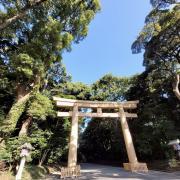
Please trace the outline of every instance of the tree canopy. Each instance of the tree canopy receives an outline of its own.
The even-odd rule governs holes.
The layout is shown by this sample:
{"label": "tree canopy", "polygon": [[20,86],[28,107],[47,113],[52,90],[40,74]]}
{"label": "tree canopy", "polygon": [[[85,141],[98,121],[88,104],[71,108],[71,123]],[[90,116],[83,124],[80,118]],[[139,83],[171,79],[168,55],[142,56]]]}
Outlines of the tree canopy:
{"label": "tree canopy", "polygon": [[132,48],[132,53],[139,53],[143,49],[145,50],[144,57],[144,61],[143,63],[146,69],[151,69],[149,74],[152,78],[161,80],[160,79],[166,83],[167,81],[171,83],[173,87],[172,89],[179,100],[180,99],[179,86],[179,74],[180,56],[179,58],[180,42],[179,32],[180,26],[180,12],[179,10],[180,6],[178,1],[151,1],[153,9],[147,16],[145,20],[145,25],[137,38],[137,40],[133,43]]}

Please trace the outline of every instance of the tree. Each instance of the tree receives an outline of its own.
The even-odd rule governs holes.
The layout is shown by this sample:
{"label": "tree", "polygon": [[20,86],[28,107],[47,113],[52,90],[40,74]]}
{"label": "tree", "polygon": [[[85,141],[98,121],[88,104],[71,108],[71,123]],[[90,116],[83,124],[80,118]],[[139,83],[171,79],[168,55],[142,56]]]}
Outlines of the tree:
{"label": "tree", "polygon": [[[41,92],[32,94],[27,103],[24,111],[17,123],[16,129],[12,134],[5,142],[5,146],[0,150],[0,158],[10,164],[14,167],[19,159],[19,154],[18,147],[26,142],[30,142],[35,149],[31,154],[31,160],[33,164],[37,164],[41,165],[47,163],[60,163],[60,161],[67,161],[68,144],[69,140],[70,126],[71,123],[70,118],[59,118],[55,115],[58,109],[52,100],[52,96],[58,96],[66,98],[77,99],[87,99],[90,95],[90,87],[85,85],[81,83],[73,83],[65,81],[64,82],[65,76],[62,76],[62,79],[58,79],[59,84],[53,74],[55,72],[55,77],[62,73],[61,71],[51,71],[52,72],[49,77],[49,80],[47,84],[46,89]],[[33,118],[30,124],[26,129],[26,123],[22,123],[23,119]]]}
{"label": "tree", "polygon": [[158,159],[171,158],[172,155],[167,146],[167,142],[172,139],[177,138],[180,125],[179,122],[179,82],[178,83],[179,73],[178,69],[180,61],[179,56],[179,47],[180,41],[179,34],[180,24],[179,3],[175,0],[150,0],[153,7],[152,11],[148,14],[145,20],[145,25],[136,40],[132,46],[132,53],[139,53],[144,49],[144,59],[143,64],[146,68],[143,73],[135,77],[132,86],[126,95],[127,99],[135,98],[140,100],[138,111],[138,124],[133,124],[133,128],[136,135],[135,138],[135,144],[137,145],[138,153],[141,158]]}
{"label": "tree", "polygon": [[[46,138],[48,138],[48,142],[46,142],[42,148],[38,147],[37,146],[37,150],[39,150],[39,152],[38,156],[34,156],[35,159],[38,159],[39,163],[40,164],[44,163],[42,162],[52,163],[56,162],[57,163],[64,159],[65,160],[67,161],[68,144],[69,142],[70,126],[71,122],[70,118],[57,118],[54,114],[53,116],[49,114],[45,121],[40,120],[43,118],[39,118],[39,111],[35,110],[36,105],[34,103],[35,107],[32,106],[30,110],[34,113],[34,110],[36,115],[36,112],[38,116],[38,120],[32,122],[38,127],[34,133],[33,127],[30,128],[35,137],[39,139],[42,135],[44,136],[42,131],[39,132],[40,135],[35,135],[38,134],[38,129],[46,129],[46,133],[48,132],[49,136]],[[80,99],[83,100],[88,99],[90,91],[90,87],[81,83],[63,82],[65,83],[60,83],[55,85],[50,87],[50,94],[54,96],[58,96],[66,98],[76,99]],[[47,114],[50,109],[49,106],[47,110],[47,108],[42,108]],[[53,109],[57,110],[56,105]],[[80,120],[80,125],[83,121]],[[45,114],[46,113],[42,113],[42,115]],[[39,103],[37,104],[41,104],[43,103]],[[45,103],[46,105],[47,107],[47,103]]]}
{"label": "tree", "polygon": [[[88,25],[100,9],[99,0],[71,1],[67,0],[59,1],[51,0],[53,1],[28,1],[24,0],[18,1],[7,1],[3,0],[0,10],[1,21],[0,24],[1,29],[0,34],[0,66],[3,72],[0,76],[1,85],[0,86],[0,99],[3,100],[0,110],[0,136],[5,139],[1,141],[0,158],[7,161],[12,164],[16,164],[18,157],[18,146],[25,142],[31,143],[36,148],[32,154],[33,162],[42,164],[44,161],[48,162],[48,157],[51,162],[53,162],[63,155],[67,148],[68,132],[68,120],[60,122],[55,116],[54,112],[55,108],[52,101],[52,97],[55,87],[65,85],[71,79],[62,63],[62,53],[71,51],[71,43],[78,43],[86,37],[88,32]],[[60,142],[56,139],[61,135]],[[50,127],[51,122],[55,123]]]}
{"label": "tree", "polygon": [[[7,28],[7,26],[13,23],[18,20],[20,20],[25,16],[26,16],[29,10],[31,10],[36,7],[36,8],[44,2],[48,0],[34,0],[32,1],[24,1],[22,4],[21,2],[7,3],[7,1],[3,1],[1,2],[5,7],[9,6],[7,13],[1,13],[0,30]],[[12,11],[12,9],[14,6],[15,8]]]}
{"label": "tree", "polygon": [[[72,41],[77,43],[83,39],[87,35],[88,29],[88,25],[96,13],[100,8],[98,0],[84,1],[69,1],[65,0],[63,1],[21,1],[15,2],[3,1],[1,11],[1,15],[3,18],[3,22],[9,22],[9,18],[14,18],[13,23],[6,25],[6,29],[3,29],[0,33],[0,37],[1,54],[0,59],[3,65],[7,67],[8,71],[8,74],[12,74],[14,78],[11,83],[13,83],[14,87],[15,101],[7,116],[6,120],[4,122],[3,131],[5,134],[10,133],[14,130],[18,120],[22,114],[29,99],[32,93],[41,91],[46,83],[48,74],[52,66],[57,65],[61,60],[61,55],[64,50],[70,50]],[[23,13],[23,9],[25,13],[23,16],[16,18],[18,13]]]}
{"label": "tree", "polygon": [[144,65],[147,69],[151,69],[151,72],[149,74],[152,78],[157,79],[157,78],[172,82],[173,90],[177,98],[180,100],[179,85],[179,72],[180,56],[179,58],[180,50],[180,45],[179,47],[180,41],[179,35],[180,23],[180,15],[179,10],[180,6],[178,2],[174,0],[172,1],[158,1],[152,0],[151,3],[153,5],[153,9],[146,18],[145,23],[146,23],[143,29],[135,42],[133,43],[132,48],[133,53],[139,53],[143,49],[145,49],[144,58]]}
{"label": "tree", "polygon": [[[120,123],[118,119],[107,118],[101,120],[97,118],[93,118],[91,119],[87,119],[85,123],[86,127],[82,133],[80,137],[80,152],[84,155],[87,160],[92,161],[106,160],[115,161],[119,160],[123,161],[123,160],[127,159],[123,138],[121,131]],[[91,94],[90,99],[97,101],[122,101],[126,100],[125,96],[125,92],[131,87],[131,78],[127,78],[117,77],[110,74],[105,75],[96,82],[92,84]]]}
{"label": "tree", "polygon": [[91,88],[91,87],[80,82],[74,83],[70,82],[66,82],[62,84],[59,84],[52,89],[51,90],[52,94],[56,95],[57,96],[63,97],[65,96],[67,98],[72,99],[76,98],[74,99],[85,100],[89,100],[91,96],[92,91]]}
{"label": "tree", "polygon": [[91,99],[94,100],[100,100],[105,101],[103,100],[110,101],[121,101],[125,100],[124,93],[129,89],[130,85],[130,78],[126,78],[126,77],[123,78],[114,76],[111,74],[107,74],[98,80],[97,82],[93,83],[92,88],[92,95]]}
{"label": "tree", "polygon": [[[162,81],[156,80],[152,80],[151,76],[149,76],[150,69],[141,74],[134,77],[132,81],[131,87],[126,93],[126,99],[130,100],[133,99],[139,99],[139,104],[137,109],[138,117],[137,121],[133,121],[130,125],[132,132],[134,132],[134,142],[136,147],[137,153],[140,158],[144,160],[150,160],[172,158],[172,153],[169,148],[167,144],[170,140],[177,138],[180,129],[180,125],[179,120],[180,114],[178,100],[174,96],[171,90],[171,84],[169,83],[166,84],[166,89],[162,89]],[[169,89],[169,92],[165,91]]]}

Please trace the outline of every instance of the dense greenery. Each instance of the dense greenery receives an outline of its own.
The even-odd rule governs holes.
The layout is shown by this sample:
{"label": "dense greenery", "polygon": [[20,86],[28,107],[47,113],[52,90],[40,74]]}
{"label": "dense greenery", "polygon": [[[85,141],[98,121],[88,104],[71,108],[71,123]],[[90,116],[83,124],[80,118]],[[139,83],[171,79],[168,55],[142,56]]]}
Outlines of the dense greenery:
{"label": "dense greenery", "polygon": [[133,53],[139,53],[143,49],[145,49],[144,58],[144,65],[148,71],[150,76],[152,80],[158,82],[155,84],[161,84],[162,88],[166,90],[170,83],[173,85],[172,89],[179,100],[180,100],[179,85],[179,79],[180,57],[180,40],[179,36],[180,22],[180,4],[175,0],[173,1],[165,1],[166,3],[163,1],[152,1],[153,9],[146,18],[144,27],[137,39],[132,46]]}
{"label": "dense greenery", "polygon": [[[11,17],[15,16],[23,10],[30,6],[28,11],[24,17],[17,18],[15,22],[11,23],[4,29],[0,31],[1,65],[6,75],[2,80],[2,84],[14,84],[13,88],[15,101],[6,118],[6,126],[4,129],[8,128],[12,132],[16,126],[17,122],[25,108],[26,103],[30,97],[31,93],[41,91],[46,88],[48,73],[54,66],[58,66],[61,61],[61,55],[64,50],[71,50],[71,42],[79,42],[87,35],[88,29],[88,25],[96,13],[100,8],[98,0],[86,1],[69,1],[66,0],[62,1],[40,1],[41,3],[35,6],[31,5],[37,1],[2,1],[3,6],[0,13],[3,24]],[[17,112],[20,106],[22,112]],[[11,75],[11,79],[6,77]]]}
{"label": "dense greenery", "polygon": [[[133,84],[129,91],[125,94],[127,99],[139,99],[138,116],[138,120],[132,122],[131,127],[135,135],[134,138],[138,153],[140,158],[152,160],[153,159],[167,159],[172,157],[172,153],[167,145],[168,141],[179,137],[180,124],[179,119],[180,115],[179,108],[179,101],[175,97],[173,93],[169,94],[168,96],[164,95],[164,91],[161,87],[161,84],[158,86],[156,81],[152,81],[149,77],[148,71],[146,71],[138,76],[134,77]],[[169,87],[171,90],[171,86],[169,83]]]}
{"label": "dense greenery", "polygon": [[[65,0],[60,1],[52,0],[27,0],[13,1],[1,0],[0,17],[0,133],[0,161],[5,161],[10,168],[14,168],[19,161],[19,147],[26,142],[31,143],[34,148],[28,160],[33,164],[50,164],[60,163],[67,160],[68,143],[71,123],[69,118],[57,118],[56,115],[57,108],[52,99],[53,95],[65,98],[84,100],[113,101],[139,100],[138,111],[138,118],[134,120],[129,120],[129,124],[138,156],[140,160],[169,159],[173,157],[173,153],[167,144],[170,140],[179,138],[180,126],[179,73],[179,47],[180,41],[179,34],[180,24],[179,3],[175,0],[150,0],[153,8],[146,18],[144,27],[135,41],[132,46],[133,53],[138,53],[144,50],[144,61],[145,71],[141,74],[130,77],[117,77],[110,74],[105,75],[96,82],[91,85],[86,85],[80,82],[76,83],[71,82],[71,77],[66,73],[66,69],[62,63],[62,54],[71,51],[71,43],[78,43],[86,37],[88,32],[88,25],[100,9],[100,5],[98,0],[79,0],[75,1]],[[79,159],[89,161],[101,161],[99,160],[126,162],[127,158],[124,142],[119,120],[107,118],[101,120],[96,118],[88,119],[79,119],[80,125],[80,138]]]}
{"label": "dense greenery", "polygon": [[[116,161],[118,160],[122,162],[128,159],[127,158],[123,137],[120,124],[118,119],[102,118],[104,119],[93,118],[88,124],[88,125],[84,132],[82,133],[80,150],[85,157],[89,161],[101,161],[101,160],[105,161],[109,160],[112,161]],[[112,101],[121,101],[125,100],[125,94],[131,86],[131,78],[124,78],[116,77],[110,74],[107,74],[99,80],[92,85],[92,93],[91,100]]]}
{"label": "dense greenery", "polygon": [[19,159],[19,147],[26,142],[30,142],[35,149],[32,153],[31,157],[34,163],[42,164],[45,161],[50,163],[59,161],[62,155],[66,153],[67,147],[69,128],[69,119],[56,119],[56,108],[52,101],[52,95],[64,94],[63,96],[69,95],[73,98],[82,98],[81,89],[73,94],[73,86],[76,89],[79,85],[70,84],[71,77],[66,72],[65,68],[62,63],[62,53],[71,51],[71,43],[78,43],[86,37],[88,32],[88,25],[100,9],[100,5],[98,0],[73,1],[65,0],[61,1],[51,0],[31,0],[11,1],[1,0],[0,17],[0,66],[1,70],[0,79],[0,136],[1,138],[0,159],[9,163],[9,165],[15,165]]}
{"label": "dense greenery", "polygon": [[[141,32],[132,46],[132,53],[139,53],[144,49],[144,61],[145,71],[141,74],[128,79],[129,84],[128,89],[122,78],[120,83],[116,83],[116,78],[104,77],[92,86],[95,89],[91,90],[94,94],[93,98],[99,100],[109,100],[114,101],[140,99],[138,110],[138,119],[129,122],[130,127],[132,132],[137,153],[139,158],[147,160],[160,159],[168,159],[173,157],[173,153],[167,144],[171,139],[179,138],[180,126],[179,81],[179,66],[180,60],[179,55],[180,41],[179,32],[180,18],[179,3],[175,0],[170,1],[162,0],[151,0],[151,2],[153,9],[147,16],[145,20],[145,25]],[[106,119],[108,120],[100,122],[97,120],[90,122],[83,135],[82,151],[85,153],[88,160],[108,159],[117,160],[119,157],[124,158],[123,147],[121,140],[117,141],[118,134],[115,135],[115,128],[111,125],[118,122]],[[120,154],[117,157],[117,147]],[[104,134],[109,134],[105,139]],[[108,157],[114,153],[114,157]]]}
{"label": "dense greenery", "polygon": [[[97,99],[98,101],[100,96],[102,100],[118,101],[125,100],[139,100],[138,111],[138,119],[129,120],[129,124],[138,156],[140,160],[150,161],[158,159],[171,159],[174,155],[172,149],[167,145],[170,140],[175,139],[179,137],[180,125],[179,119],[180,115],[179,108],[179,102],[172,92],[168,97],[164,95],[160,85],[155,87],[154,87],[157,82],[153,82],[149,79],[148,72],[146,71],[143,73],[130,78],[122,78],[114,77],[111,75],[107,75],[103,77],[98,81],[92,85],[92,99]],[[111,119],[107,118],[102,120],[98,119],[92,119],[83,133],[81,139],[81,145],[80,149],[88,161],[100,161],[105,160],[122,162],[128,160],[120,124],[118,119]],[[171,85],[169,85],[169,89],[171,89]]]}
{"label": "dense greenery", "polygon": [[180,41],[179,33],[180,27],[180,10],[179,12],[180,5],[177,0],[167,1],[162,0],[158,1],[151,1],[153,8],[151,12],[147,16],[145,20],[145,25],[134,43],[133,42],[132,49],[133,53],[139,53],[143,49],[145,50],[144,55],[144,64],[146,71],[137,77],[132,88],[127,94],[127,98],[139,97],[140,103],[139,110],[139,122],[136,126],[136,132],[142,130],[139,137],[143,137],[139,143],[139,147],[141,151],[141,155],[149,156],[149,158],[164,158],[170,156],[169,152],[166,145],[169,139],[174,139],[179,137],[180,125],[179,118],[180,120],[179,85],[179,71],[180,59],[179,55]]}

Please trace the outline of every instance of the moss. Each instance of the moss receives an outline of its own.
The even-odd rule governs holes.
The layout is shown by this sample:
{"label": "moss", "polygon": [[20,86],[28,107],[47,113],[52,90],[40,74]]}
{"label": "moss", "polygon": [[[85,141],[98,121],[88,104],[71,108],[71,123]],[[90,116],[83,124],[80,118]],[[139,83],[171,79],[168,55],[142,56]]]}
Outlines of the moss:
{"label": "moss", "polygon": [[24,111],[25,110],[26,102],[27,102],[29,98],[25,98],[24,100],[18,101],[15,102],[9,112],[6,118],[3,122],[3,124],[1,128],[0,129],[3,132],[7,134],[7,133],[11,133],[14,130],[17,123],[17,122]]}
{"label": "moss", "polygon": [[35,94],[35,95],[31,97],[29,103],[28,101],[28,106],[27,113],[28,115],[33,117],[34,119],[41,120],[46,120],[46,118],[48,115],[52,115],[53,113],[53,106],[52,102],[49,98],[42,94],[38,93]]}

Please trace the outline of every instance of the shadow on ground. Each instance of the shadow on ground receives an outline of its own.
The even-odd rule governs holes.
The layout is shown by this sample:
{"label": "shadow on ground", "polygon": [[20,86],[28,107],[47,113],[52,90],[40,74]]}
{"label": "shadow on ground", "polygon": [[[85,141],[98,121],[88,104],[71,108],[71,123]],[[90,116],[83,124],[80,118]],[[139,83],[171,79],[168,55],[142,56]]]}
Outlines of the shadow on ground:
{"label": "shadow on ground", "polygon": [[100,180],[131,180],[129,179],[134,180],[179,180],[180,178],[180,172],[174,173],[168,173],[157,171],[150,171],[147,173],[133,173],[126,171],[121,168],[117,167],[106,166],[94,164],[82,164],[81,167],[82,171],[81,176],[79,179],[84,180],[89,180],[93,179]]}

